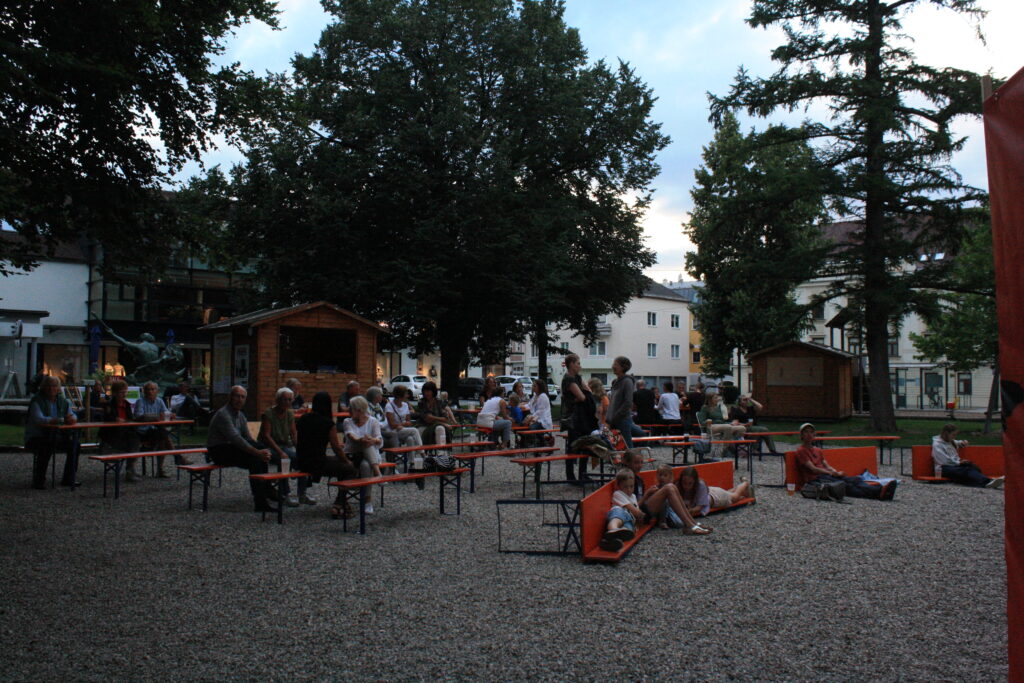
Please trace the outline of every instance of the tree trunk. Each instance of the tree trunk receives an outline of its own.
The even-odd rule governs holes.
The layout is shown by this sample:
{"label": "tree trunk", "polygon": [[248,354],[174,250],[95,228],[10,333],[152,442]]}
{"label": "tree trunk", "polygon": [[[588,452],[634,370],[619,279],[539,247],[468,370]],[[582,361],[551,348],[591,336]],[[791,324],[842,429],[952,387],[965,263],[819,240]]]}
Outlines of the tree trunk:
{"label": "tree trunk", "polygon": [[993,414],[998,411],[998,404],[1000,389],[1000,383],[999,379],[1000,373],[998,364],[993,366],[993,375],[988,405],[985,414],[985,420],[983,430],[983,434],[988,435],[991,431],[991,422]]}
{"label": "tree trunk", "polygon": [[[459,331],[449,329],[448,331],[439,333],[439,349],[441,357],[441,385],[440,390],[448,392],[449,400],[453,402],[458,399],[459,383],[459,374],[466,361],[469,346],[470,336]],[[441,329],[445,327],[442,322]]]}
{"label": "tree trunk", "polygon": [[[537,376],[546,385],[548,380],[547,365],[547,358],[548,336],[545,321],[536,321],[533,334],[534,344],[536,345],[538,354],[538,371]],[[528,389],[532,392],[532,387]]]}
{"label": "tree trunk", "polygon": [[[889,289],[889,276],[883,248],[886,227],[883,190],[886,178],[883,154],[885,125],[876,114],[869,116],[865,126],[865,224],[862,249],[863,249],[865,326],[869,363],[869,388],[873,431],[889,433],[895,431],[896,425],[890,386],[888,346],[889,328],[892,306]],[[879,0],[869,0],[869,24],[867,40],[871,48],[865,63],[865,80],[876,96],[881,97],[884,85],[881,69],[884,42],[882,13]]]}

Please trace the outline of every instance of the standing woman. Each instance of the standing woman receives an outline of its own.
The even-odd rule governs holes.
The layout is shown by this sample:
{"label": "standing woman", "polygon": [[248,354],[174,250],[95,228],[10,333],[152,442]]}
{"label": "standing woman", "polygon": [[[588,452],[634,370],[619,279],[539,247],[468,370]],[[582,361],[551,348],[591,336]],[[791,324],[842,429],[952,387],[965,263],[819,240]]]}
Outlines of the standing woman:
{"label": "standing woman", "polygon": [[[319,392],[313,397],[311,410],[296,421],[297,442],[296,447],[296,469],[311,475],[309,479],[303,478],[298,480],[299,498],[300,502],[309,505],[316,505],[316,500],[307,494],[310,481],[318,481],[324,476],[335,477],[338,481],[357,477],[356,469],[345,453],[338,437],[337,427],[332,412],[332,400],[327,392]],[[345,498],[343,489],[338,486],[338,492],[330,513],[333,518],[349,517],[353,514]],[[335,455],[330,457],[326,455],[326,449],[329,444]]]}
{"label": "standing woman", "polygon": [[628,448],[633,448],[632,436],[642,436],[646,433],[634,424],[632,418],[632,411],[635,389],[635,381],[633,377],[627,374],[631,367],[631,361],[622,355],[613,360],[612,369],[616,377],[612,384],[612,395],[607,416],[608,424],[614,429],[618,429]]}
{"label": "standing woman", "polygon": [[[568,432],[566,443],[566,453],[570,452],[571,445],[579,438],[590,434],[597,426],[596,410],[593,397],[580,376],[581,364],[579,356],[571,353],[565,356],[564,364],[566,372],[562,379],[562,420]],[[586,458],[579,458],[578,463],[578,478],[574,470],[574,461],[568,458],[565,462],[567,481],[585,483],[590,480],[586,472]]]}
{"label": "standing woman", "polygon": [[[32,488],[37,489],[45,489],[46,469],[59,443],[67,440],[59,439],[59,431],[41,427],[42,424],[73,424],[77,421],[68,400],[60,394],[61,386],[60,380],[55,377],[46,375],[41,380],[37,394],[30,401],[25,431],[25,447],[34,453]],[[77,465],[69,450],[66,456],[61,486],[75,486],[74,477]]]}

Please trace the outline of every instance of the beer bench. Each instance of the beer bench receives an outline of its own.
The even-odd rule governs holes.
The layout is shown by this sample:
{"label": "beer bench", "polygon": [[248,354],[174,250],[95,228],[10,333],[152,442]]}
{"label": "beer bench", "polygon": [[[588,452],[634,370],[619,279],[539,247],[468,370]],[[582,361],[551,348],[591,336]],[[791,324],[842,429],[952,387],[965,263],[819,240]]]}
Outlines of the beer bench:
{"label": "beer bench", "polygon": [[125,453],[89,456],[89,459],[102,463],[104,467],[103,484],[103,497],[107,496],[107,479],[110,472],[114,472],[114,499],[118,499],[120,494],[120,484],[121,472],[124,464],[129,461],[151,457],[188,455],[193,454],[205,454],[208,450],[204,447],[199,448],[193,448]]}
{"label": "beer bench", "polygon": [[[395,474],[331,482],[327,485],[342,488],[346,501],[357,499],[359,507],[359,534],[366,534],[366,516],[365,512],[366,498],[366,488],[373,485],[380,484],[413,481],[436,477],[440,480],[439,489],[439,510],[441,515],[450,514],[445,512],[445,488],[451,486],[456,489],[457,505],[457,510],[455,514],[461,514],[461,476],[470,468],[461,467],[448,471],[416,472]],[[343,530],[347,532],[347,519],[343,518]]]}

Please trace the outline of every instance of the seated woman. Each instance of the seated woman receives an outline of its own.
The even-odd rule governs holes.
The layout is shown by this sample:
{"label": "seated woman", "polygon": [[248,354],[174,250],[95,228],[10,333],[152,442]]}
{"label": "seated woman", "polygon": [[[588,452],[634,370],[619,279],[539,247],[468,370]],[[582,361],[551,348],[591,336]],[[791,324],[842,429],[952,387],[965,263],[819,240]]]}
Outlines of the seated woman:
{"label": "seated woman", "polygon": [[758,437],[756,432],[767,432],[768,428],[756,424],[758,415],[764,407],[748,395],[740,395],[737,404],[730,409],[729,416],[734,424],[743,424],[746,428],[746,433],[768,447],[770,454],[780,455],[771,436]]}
{"label": "seated woman", "polygon": [[[369,404],[363,396],[354,396],[349,400],[348,409],[351,415],[343,421],[343,431],[345,439],[344,448],[358,471],[361,478],[381,477],[379,449],[383,444],[379,422],[369,414]],[[372,499],[372,487],[366,487],[366,500],[365,513],[373,514]]]}
{"label": "seated woman", "polygon": [[[114,380],[110,386],[110,399],[103,404],[101,421],[107,423],[123,423],[133,421],[133,408],[126,398],[128,389],[127,383],[122,380]],[[138,452],[140,448],[140,442],[137,430],[131,427],[107,427],[99,429],[99,437],[102,450],[106,453],[125,453]],[[129,460],[126,464],[125,481],[132,481],[136,480],[135,465],[136,460]]]}
{"label": "seated woman", "polygon": [[739,425],[737,421],[732,421],[728,419],[723,406],[720,394],[715,393],[710,395],[698,414],[698,422],[704,426],[712,439],[719,440],[738,440],[743,438],[746,432],[745,426]]}
{"label": "seated woman", "polygon": [[487,400],[494,396],[499,387],[494,377],[490,376],[485,378],[483,387],[479,396],[479,405],[482,407]]}
{"label": "seated woman", "polygon": [[513,385],[510,393],[508,397],[510,399],[513,395],[518,397],[520,406],[524,413],[529,412],[529,403],[530,397],[521,381],[517,380]]}
{"label": "seated woman", "polygon": [[725,508],[745,498],[754,498],[754,489],[745,478],[741,478],[741,483],[729,490],[707,485],[700,477],[695,467],[685,467],[679,474],[676,485],[681,494],[688,511],[694,517],[705,516],[713,509]]}
{"label": "seated woman", "polygon": [[[261,425],[257,439],[260,443],[271,451],[272,457],[276,456],[280,460],[296,458],[295,444],[297,440],[294,412],[291,407],[294,395],[291,389],[283,387],[276,391],[274,405],[266,410],[261,417]],[[301,503],[295,496],[287,495],[285,502],[289,507],[296,507]],[[290,489],[288,480],[285,480],[285,494],[289,493]]]}
{"label": "seated woman", "polygon": [[419,427],[422,444],[433,444],[450,443],[453,435],[452,429],[458,424],[446,401],[439,397],[436,384],[432,381],[427,381],[421,389],[421,398],[417,406],[416,413],[421,426]]}
{"label": "seated woman", "polygon": [[512,428],[512,423],[508,413],[507,405],[501,394],[500,387],[493,396],[486,401],[477,417],[477,425],[491,429],[491,440],[500,448],[508,448],[511,442]]}
{"label": "seated woman", "polygon": [[990,478],[981,472],[977,465],[970,461],[961,459],[958,451],[969,443],[965,440],[955,440],[959,429],[953,424],[945,424],[939,435],[933,437],[932,450],[932,458],[935,466],[936,476],[942,476],[954,482],[969,486],[992,488],[1002,488],[1004,481],[1004,477]]}
{"label": "seated woman", "polygon": [[534,429],[553,429],[553,424],[550,400],[548,396],[545,384],[540,379],[533,379],[532,394],[529,403],[529,415],[526,420],[526,424]]}
{"label": "seated woman", "polygon": [[382,422],[382,433],[386,448],[401,446],[419,446],[423,444],[419,430],[413,424],[411,407],[407,401],[408,391],[405,386],[399,385],[394,388],[392,397],[387,403],[384,409],[384,422]]}
{"label": "seated woman", "polygon": [[643,458],[639,449],[629,449],[622,456],[622,466],[634,473],[634,493],[637,497],[640,510],[647,516],[655,519],[670,518],[688,533],[703,535],[711,533],[712,529],[696,522],[687,509],[680,492],[677,487],[671,480],[671,467],[666,477],[663,473],[659,473],[656,484],[645,489],[642,479],[639,475],[643,465]]}
{"label": "seated woman", "polygon": [[74,424],[77,420],[69,402],[61,393],[61,381],[55,377],[46,375],[41,378],[37,394],[30,400],[24,436],[26,448],[34,453],[32,487],[36,489],[45,489],[46,471],[51,457],[55,457],[55,451],[62,449],[68,453],[63,470],[62,486],[75,486],[73,477],[76,466],[67,447],[67,440],[57,430],[49,429],[39,426],[45,424]]}
{"label": "seated woman", "polygon": [[[319,481],[324,476],[335,477],[338,481],[357,477],[356,469],[345,453],[338,437],[336,423],[333,417],[331,396],[326,392],[319,392],[313,397],[311,410],[300,417],[296,422],[296,454],[295,465],[298,470],[310,474],[310,479],[298,479],[298,485],[300,501],[308,505],[315,505],[317,501],[307,492],[311,481]],[[339,487],[337,496],[331,511],[332,518],[351,517],[353,513],[345,500],[344,491]],[[329,444],[335,455],[330,457],[325,454]]]}

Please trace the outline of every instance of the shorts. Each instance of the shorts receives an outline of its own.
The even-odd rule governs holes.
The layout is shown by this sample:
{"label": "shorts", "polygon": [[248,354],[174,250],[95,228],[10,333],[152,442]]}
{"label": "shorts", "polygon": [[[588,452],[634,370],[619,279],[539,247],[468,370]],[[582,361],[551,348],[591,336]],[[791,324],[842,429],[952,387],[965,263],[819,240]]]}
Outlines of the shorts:
{"label": "shorts", "polygon": [[709,485],[708,490],[710,501],[710,506],[715,509],[729,507],[732,503],[731,494],[724,489],[718,487],[710,486]]}
{"label": "shorts", "polygon": [[635,532],[635,523],[632,515],[625,509],[619,506],[614,506],[610,508],[607,517],[607,521],[609,522],[614,519],[620,519],[623,523],[623,527]]}

